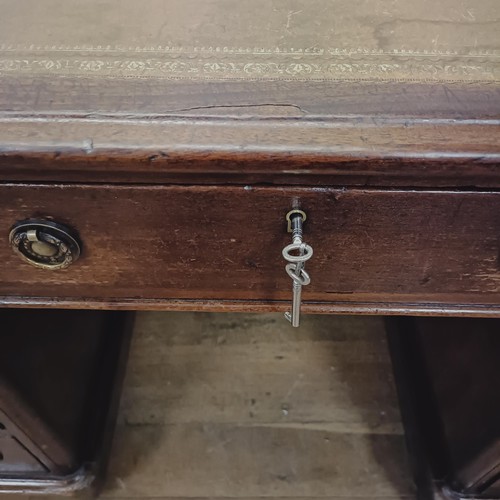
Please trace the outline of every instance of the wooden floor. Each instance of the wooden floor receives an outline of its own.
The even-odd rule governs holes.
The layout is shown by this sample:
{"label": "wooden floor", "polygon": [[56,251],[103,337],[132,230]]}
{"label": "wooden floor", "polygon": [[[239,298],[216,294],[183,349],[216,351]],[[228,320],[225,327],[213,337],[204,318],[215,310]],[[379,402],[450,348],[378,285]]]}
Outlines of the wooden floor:
{"label": "wooden floor", "polygon": [[262,499],[297,500],[306,499],[365,500],[414,499],[415,495],[408,469],[400,418],[382,321],[378,318],[321,316],[305,316],[301,328],[294,329],[279,315],[160,313],[140,313],[137,317],[107,482],[101,497],[112,499],[230,499],[251,500]]}

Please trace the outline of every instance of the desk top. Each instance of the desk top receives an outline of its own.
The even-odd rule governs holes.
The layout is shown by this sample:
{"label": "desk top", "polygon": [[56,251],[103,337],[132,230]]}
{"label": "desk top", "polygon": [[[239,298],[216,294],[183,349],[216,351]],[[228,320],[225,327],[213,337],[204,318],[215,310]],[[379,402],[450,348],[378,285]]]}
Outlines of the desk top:
{"label": "desk top", "polygon": [[[497,0],[397,0],[255,0],[249,3],[238,0],[43,0],[0,0],[0,147],[9,158],[22,151],[23,164],[4,162],[0,171],[7,180],[83,180],[66,166],[56,169],[49,154],[84,158],[85,165],[95,156],[127,156],[128,163],[115,169],[121,176],[100,171],[100,180],[125,180],[124,169],[134,181],[142,180],[137,163],[154,161],[156,170],[193,171],[193,163],[199,167],[196,176],[222,163],[263,165],[262,173],[271,171],[286,175],[275,159],[309,168],[307,172],[325,176],[325,164],[343,162],[343,173],[332,180],[338,183],[498,187],[500,91],[500,5]],[[384,168],[368,172],[365,160],[384,162]],[[431,173],[436,159],[440,160],[439,172]],[[362,162],[363,179],[355,169]],[[405,174],[395,173],[405,162]],[[45,160],[43,177],[38,166]],[[36,157],[36,165],[26,158]]]}

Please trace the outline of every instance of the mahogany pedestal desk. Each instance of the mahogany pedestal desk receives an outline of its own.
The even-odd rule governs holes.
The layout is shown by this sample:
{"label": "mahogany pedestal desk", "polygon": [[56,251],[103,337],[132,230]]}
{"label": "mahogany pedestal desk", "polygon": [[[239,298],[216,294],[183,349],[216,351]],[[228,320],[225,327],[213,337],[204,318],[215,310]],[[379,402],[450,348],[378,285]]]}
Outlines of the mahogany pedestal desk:
{"label": "mahogany pedestal desk", "polygon": [[[58,324],[56,319],[35,319],[37,309],[108,310],[289,311],[293,280],[303,282],[301,313],[399,315],[388,325],[403,410],[422,496],[499,497],[500,436],[498,319],[500,312],[500,11],[497,0],[433,1],[290,0],[245,2],[229,0],[88,0],[0,0],[0,303],[5,309],[2,330],[17,307],[24,326],[14,320],[18,333]],[[286,273],[282,249],[292,243],[285,216],[303,223],[303,235],[295,234],[299,260],[307,255],[308,282],[303,262],[291,262]],[[48,472],[62,474],[70,471],[59,462]],[[454,318],[400,319],[404,317],[442,316]],[[8,466],[0,467],[1,477],[10,477]],[[66,467],[76,458],[65,453]]]}

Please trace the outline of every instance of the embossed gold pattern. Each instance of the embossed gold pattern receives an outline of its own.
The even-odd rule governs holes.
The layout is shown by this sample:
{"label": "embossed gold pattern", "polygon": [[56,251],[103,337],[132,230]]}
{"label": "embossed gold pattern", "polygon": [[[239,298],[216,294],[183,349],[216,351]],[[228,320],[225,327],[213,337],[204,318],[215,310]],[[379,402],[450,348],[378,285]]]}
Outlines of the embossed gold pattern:
{"label": "embossed gold pattern", "polygon": [[[472,53],[465,55],[449,53],[429,52],[425,53],[398,51],[386,53],[376,51],[325,49],[312,53],[302,49],[291,49],[286,51],[262,49],[259,53],[255,48],[233,50],[227,47],[214,47],[210,49],[198,46],[188,50],[180,48],[175,51],[165,48],[137,47],[132,51],[114,47],[103,49],[96,47],[75,49],[55,47],[49,48],[35,47],[33,51],[37,56],[30,54],[20,58],[17,51],[15,57],[4,57],[13,49],[0,47],[4,56],[0,58],[0,72],[27,72],[68,75],[87,75],[109,77],[164,78],[262,79],[306,79],[317,80],[342,79],[371,80],[376,79],[401,80],[494,81],[500,79],[500,57],[495,53]],[[20,52],[29,52],[28,47],[22,47]],[[117,58],[115,54],[121,52],[124,56]],[[151,57],[144,58],[146,53]]]}

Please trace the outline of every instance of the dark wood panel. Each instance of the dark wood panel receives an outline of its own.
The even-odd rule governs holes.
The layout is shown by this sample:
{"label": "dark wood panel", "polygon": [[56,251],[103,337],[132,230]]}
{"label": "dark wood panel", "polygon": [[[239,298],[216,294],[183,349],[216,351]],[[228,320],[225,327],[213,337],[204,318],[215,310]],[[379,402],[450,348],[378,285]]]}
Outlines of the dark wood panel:
{"label": "dark wood panel", "polygon": [[[6,185],[0,189],[0,258],[4,264],[0,274],[0,293],[5,296],[62,298],[76,301],[125,299],[135,301],[135,305],[157,299],[218,299],[280,301],[289,300],[291,282],[285,272],[281,249],[290,241],[285,226],[285,214],[294,205],[300,205],[309,215],[305,228],[305,238],[316,250],[308,266],[313,283],[304,290],[304,300],[338,303],[379,303],[496,306],[500,300],[499,242],[500,222],[496,214],[500,208],[500,193],[471,193],[280,188],[198,187],[40,186]],[[68,269],[61,271],[38,270],[21,261],[9,247],[7,237],[11,224],[30,217],[51,217],[78,230],[83,243],[82,258]]]}
{"label": "dark wood panel", "polygon": [[[34,297],[18,295],[14,296],[0,296],[0,307],[19,308],[91,309],[106,310],[185,311],[224,312],[248,312],[261,313],[290,311],[290,298],[283,300],[248,299],[242,300],[218,299],[180,299],[158,298],[154,299],[134,298],[105,298],[107,299],[77,297],[73,298],[55,297]],[[337,314],[382,315],[415,316],[496,317],[500,316],[500,303],[483,304],[459,303],[411,302],[393,302],[387,301],[371,302],[331,300],[329,302],[307,300],[302,302],[301,312],[311,314]]]}
{"label": "dark wood panel", "polygon": [[500,373],[498,369],[498,360],[500,356],[499,319],[415,318],[402,319],[389,321],[392,350],[408,442],[414,458],[414,466],[417,482],[422,489],[443,489],[445,498],[497,498],[500,473],[500,430],[498,424],[500,416]]}
{"label": "dark wood panel", "polygon": [[127,118],[131,119],[169,117],[230,117],[321,118],[374,116],[380,118],[392,116],[407,119],[497,120],[500,114],[500,82],[444,82],[346,81],[309,81],[269,80],[237,81],[113,78],[104,80],[83,76],[58,78],[41,74],[10,75],[6,73],[1,76],[0,97],[0,117],[58,116],[89,118]]}
{"label": "dark wood panel", "polygon": [[451,187],[455,186],[500,187],[500,151],[499,147],[500,87],[496,84],[437,84],[354,82],[189,82],[123,79],[102,81],[82,78],[29,78],[3,77],[0,89],[0,179],[14,181],[193,183],[265,183],[307,185],[400,186]]}
{"label": "dark wood panel", "polygon": [[2,348],[0,352],[0,492],[49,493],[69,493],[79,489],[99,486],[109,450],[117,409],[132,323],[132,315],[121,312],[81,311],[51,311],[41,310],[19,311],[4,309],[0,313],[2,327],[0,338]]}
{"label": "dark wood panel", "polygon": [[0,179],[7,181],[49,181],[98,183],[109,182],[131,183],[222,184],[247,184],[264,183],[306,185],[436,187],[500,187],[500,151],[497,139],[500,133],[498,120],[415,119],[410,113],[407,117],[375,116],[307,118],[281,116],[279,106],[274,117],[254,111],[247,117],[241,109],[233,115],[216,117],[147,117],[140,119],[114,117],[67,117],[63,115],[0,119]]}

